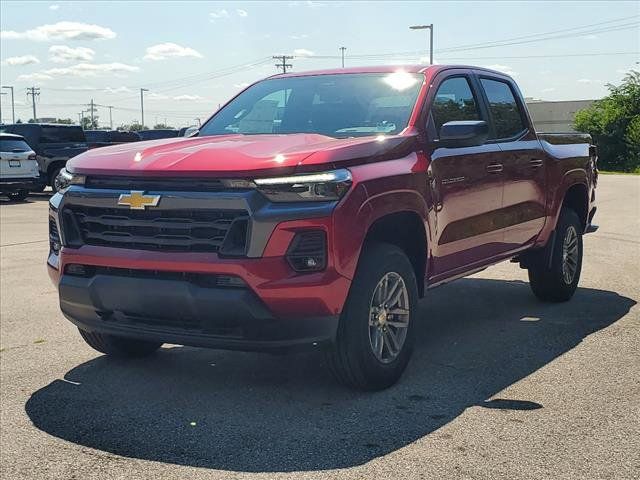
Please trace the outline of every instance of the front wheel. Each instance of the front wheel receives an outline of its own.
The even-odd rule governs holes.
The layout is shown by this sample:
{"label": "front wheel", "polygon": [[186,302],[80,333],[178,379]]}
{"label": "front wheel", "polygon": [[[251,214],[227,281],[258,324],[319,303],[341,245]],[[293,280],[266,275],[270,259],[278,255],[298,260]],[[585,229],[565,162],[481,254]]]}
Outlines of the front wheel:
{"label": "front wheel", "polygon": [[551,248],[551,262],[547,263],[548,259],[542,258],[528,268],[529,281],[533,292],[540,300],[552,302],[561,302],[568,301],[576,291],[581,272],[583,252],[582,231],[582,225],[576,212],[567,208],[562,208],[556,229],[555,240]]}
{"label": "front wheel", "polygon": [[59,174],[63,167],[53,168],[49,177],[49,184],[52,188],[53,192],[59,192],[61,188],[61,185],[58,179]]}
{"label": "front wheel", "polygon": [[335,343],[327,352],[327,360],[333,374],[341,383],[363,390],[380,390],[395,384],[405,369],[412,353],[415,333],[415,321],[418,298],[417,285],[414,270],[411,263],[403,251],[394,245],[378,243],[365,246],[341,317]]}
{"label": "front wheel", "polygon": [[100,352],[111,356],[120,357],[142,357],[150,355],[161,347],[163,343],[146,341],[87,331],[79,329],[80,334],[86,343],[94,349]]}

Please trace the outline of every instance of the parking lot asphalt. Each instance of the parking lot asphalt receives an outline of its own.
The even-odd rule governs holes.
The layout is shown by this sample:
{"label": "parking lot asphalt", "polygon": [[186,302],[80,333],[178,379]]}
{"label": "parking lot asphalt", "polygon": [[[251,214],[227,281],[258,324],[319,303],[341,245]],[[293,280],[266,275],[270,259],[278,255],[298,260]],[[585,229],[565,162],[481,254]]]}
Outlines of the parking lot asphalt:
{"label": "parking lot asphalt", "polygon": [[421,305],[417,348],[403,379],[394,387],[379,393],[353,392],[333,383],[318,352],[281,356],[166,346],[156,355],[136,362],[110,359],[90,349],[58,310],[57,293],[46,274],[47,232],[47,194],[33,196],[25,203],[0,202],[0,477],[8,479],[174,479],[216,478],[395,479],[405,478],[560,479],[636,479],[640,477],[640,209],[640,176],[601,176],[598,194],[598,232],[585,238],[585,257],[580,287],[572,301],[556,305],[539,303],[529,290],[525,271],[507,262],[431,291]]}

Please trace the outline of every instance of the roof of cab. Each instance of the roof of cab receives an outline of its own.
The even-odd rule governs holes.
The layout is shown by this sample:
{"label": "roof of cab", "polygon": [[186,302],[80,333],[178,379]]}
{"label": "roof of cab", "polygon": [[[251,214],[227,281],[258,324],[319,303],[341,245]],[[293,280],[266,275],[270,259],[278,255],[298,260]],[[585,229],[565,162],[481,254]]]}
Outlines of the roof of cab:
{"label": "roof of cab", "polygon": [[509,76],[502,72],[481,67],[466,65],[379,65],[375,66],[367,66],[327,69],[276,74],[268,78],[279,78],[320,75],[343,74],[376,73],[392,73],[398,71],[403,71],[409,73],[424,73],[428,71],[438,72],[444,70],[456,68],[457,69],[466,69],[481,70],[502,76]]}

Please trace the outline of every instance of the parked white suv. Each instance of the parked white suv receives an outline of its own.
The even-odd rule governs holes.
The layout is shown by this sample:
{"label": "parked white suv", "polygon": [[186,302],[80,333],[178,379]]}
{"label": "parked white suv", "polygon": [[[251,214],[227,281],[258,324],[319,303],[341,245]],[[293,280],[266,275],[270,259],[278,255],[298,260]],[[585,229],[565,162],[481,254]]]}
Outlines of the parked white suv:
{"label": "parked white suv", "polygon": [[35,152],[29,146],[22,136],[12,134],[0,133],[0,193],[9,197],[10,200],[19,201],[24,200],[27,196],[29,191],[40,190],[43,184],[39,170]]}

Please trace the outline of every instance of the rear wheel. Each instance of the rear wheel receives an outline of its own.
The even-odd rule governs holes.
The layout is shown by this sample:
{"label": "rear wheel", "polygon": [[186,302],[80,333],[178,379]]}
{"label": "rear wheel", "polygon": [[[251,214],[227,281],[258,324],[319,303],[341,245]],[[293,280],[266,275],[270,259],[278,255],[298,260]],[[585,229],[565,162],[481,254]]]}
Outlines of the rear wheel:
{"label": "rear wheel", "polygon": [[142,357],[150,355],[161,347],[163,343],[145,341],[106,334],[86,331],[79,329],[80,334],[86,343],[94,349],[100,352],[111,356],[122,357]]}
{"label": "rear wheel", "polygon": [[29,193],[29,191],[25,189],[21,189],[14,192],[11,192],[7,194],[8,198],[12,201],[22,201],[26,199]]}
{"label": "rear wheel", "polygon": [[351,289],[340,320],[335,344],[327,352],[328,363],[335,377],[343,384],[365,390],[379,390],[391,386],[400,378],[411,356],[415,332],[415,315],[418,298],[418,291],[413,267],[404,252],[395,245],[377,243],[365,245]]}
{"label": "rear wheel", "polygon": [[529,280],[533,292],[541,301],[558,302],[568,301],[576,291],[581,271],[583,251],[582,234],[582,225],[576,212],[567,208],[562,209],[556,229],[556,234],[551,253],[551,260],[548,264],[548,256],[543,256],[528,268]]}

